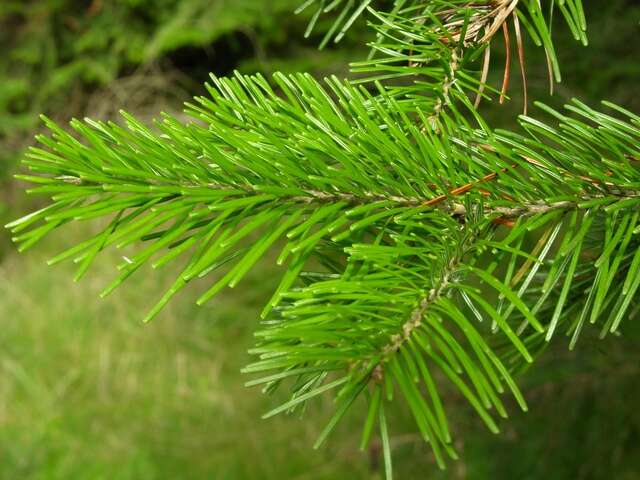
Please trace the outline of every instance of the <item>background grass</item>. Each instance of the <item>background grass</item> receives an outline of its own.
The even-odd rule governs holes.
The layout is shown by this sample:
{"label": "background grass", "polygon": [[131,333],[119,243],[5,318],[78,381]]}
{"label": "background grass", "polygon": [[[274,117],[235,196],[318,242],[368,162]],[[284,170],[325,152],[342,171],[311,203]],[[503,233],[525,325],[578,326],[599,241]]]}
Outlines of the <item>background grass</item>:
{"label": "background grass", "polygon": [[[177,272],[142,272],[125,287],[103,301],[96,298],[113,275],[117,257],[106,255],[94,271],[80,284],[70,283],[74,271],[69,264],[46,269],[44,261],[62,246],[55,241],[27,257],[9,257],[0,267],[0,316],[3,320],[0,340],[0,479],[47,479],[313,479],[376,478],[378,462],[357,451],[360,425],[353,422],[340,426],[326,449],[314,451],[310,448],[332,412],[328,398],[315,403],[302,421],[293,415],[261,420],[259,416],[285,399],[286,391],[274,396],[262,396],[258,389],[245,389],[240,369],[248,363],[253,331],[261,307],[271,294],[277,269],[263,262],[239,288],[203,308],[195,307],[195,289],[171,303],[156,321],[143,327],[139,318]],[[432,459],[416,436],[409,433],[395,437],[401,455],[410,456],[417,446],[421,459],[405,462],[400,471],[417,473],[420,468],[431,468]]]}
{"label": "background grass", "polygon": [[[337,478],[335,472],[348,472],[353,476],[366,469],[366,458],[344,458],[331,451],[311,456],[309,446],[321,426],[319,422],[300,422],[294,418],[279,417],[269,421],[260,421],[260,414],[276,401],[244,388],[240,368],[247,363],[254,322],[262,302],[268,298],[270,270],[267,266],[255,271],[238,294],[228,295],[208,308],[193,308],[193,297],[174,302],[158,321],[144,327],[140,323],[140,313],[148,307],[172,272],[151,275],[147,271],[111,298],[98,302],[98,294],[112,273],[113,258],[105,258],[101,267],[80,285],[70,285],[70,268],[43,269],[45,250],[20,260],[13,258],[5,261],[0,271],[1,316],[4,320],[0,340],[0,478],[42,479],[112,479],[209,478],[213,471],[216,478]],[[329,473],[318,475],[326,464],[331,465]]]}

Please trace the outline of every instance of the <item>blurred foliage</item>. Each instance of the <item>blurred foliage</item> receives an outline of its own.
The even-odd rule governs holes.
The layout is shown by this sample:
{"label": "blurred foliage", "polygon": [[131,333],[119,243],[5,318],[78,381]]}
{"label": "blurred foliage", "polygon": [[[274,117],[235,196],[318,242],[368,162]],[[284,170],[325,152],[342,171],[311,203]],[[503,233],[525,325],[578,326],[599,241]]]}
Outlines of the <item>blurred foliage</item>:
{"label": "blurred foliage", "polygon": [[[640,111],[640,98],[637,94],[637,82],[640,77],[640,44],[637,40],[640,30],[640,2],[633,0],[589,0],[585,5],[587,20],[588,47],[583,46],[572,38],[562,18],[556,18],[553,26],[562,78],[562,82],[555,85],[554,92],[550,95],[547,69],[544,50],[535,46],[525,35],[525,60],[529,97],[558,108],[576,96],[594,106],[603,99],[624,105],[632,111]],[[508,94],[512,101],[501,105],[483,103],[483,112],[494,126],[511,127],[516,114],[522,113],[523,93],[517,58],[512,44],[512,72]],[[503,42],[495,42],[495,49],[492,54],[489,84],[500,85],[503,77],[503,66],[505,62]]]}
{"label": "blurred foliage", "polygon": [[[256,58],[255,68],[265,68],[267,51],[271,45],[282,55],[290,58],[293,52],[285,51],[292,36],[301,38],[306,19],[294,17],[293,11],[300,4],[298,0],[195,0],[3,0],[0,4],[0,44],[6,53],[0,56],[0,138],[4,147],[0,153],[0,179],[10,169],[26,138],[39,124],[38,115],[42,113],[64,119],[85,113],[90,94],[113,83],[116,78],[138,71],[156,62],[168,59],[153,75],[164,75],[175,66],[187,74],[179,78],[174,75],[163,90],[170,91],[179,81],[188,82],[187,90],[201,84],[207,72],[226,73],[248,57]],[[326,53],[317,58],[309,54],[309,49],[296,49],[293,53],[305,59],[301,66],[306,67],[311,63],[326,64],[330,55]],[[144,89],[148,78],[144,78],[136,88]]]}

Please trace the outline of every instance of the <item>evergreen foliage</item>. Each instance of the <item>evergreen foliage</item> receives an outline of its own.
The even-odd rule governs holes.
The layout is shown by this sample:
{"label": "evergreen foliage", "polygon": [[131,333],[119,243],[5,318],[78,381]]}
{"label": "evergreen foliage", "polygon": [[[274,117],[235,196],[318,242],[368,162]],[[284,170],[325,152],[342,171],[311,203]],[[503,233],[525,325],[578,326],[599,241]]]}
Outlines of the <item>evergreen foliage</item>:
{"label": "evergreen foliage", "polygon": [[511,70],[507,62],[501,87],[486,86],[492,43],[504,40],[508,54],[517,58],[526,89],[525,34],[546,53],[551,87],[562,78],[551,33],[552,16],[561,16],[574,38],[586,45],[586,21],[580,0],[538,1],[397,0],[391,3],[309,0],[302,7],[316,8],[308,32],[323,12],[336,12],[337,20],[323,41],[339,40],[360,15],[368,11],[375,35],[369,59],[353,64],[354,80],[327,79],[321,82],[306,74],[212,78],[208,94],[187,105],[188,123],[165,114],[151,129],[124,112],[125,124],[72,120],[72,134],[45,119],[52,136],[38,136],[41,147],[33,147],[24,163],[32,172],[18,177],[37,184],[30,192],[52,196],[50,205],[8,225],[21,251],[29,248],[54,229],[74,221],[105,219],[98,233],[52,259],[51,263],[74,258],[81,278],[102,249],[139,245],[136,255],[125,257],[106,296],[147,262],[157,268],[181,260],[184,270],[147,314],[150,321],[176,293],[198,278],[213,278],[197,302],[206,303],[227,286],[233,289],[267,252],[278,249],[277,263],[285,266],[281,282],[263,311],[252,363],[244,371],[259,375],[247,384],[262,385],[267,393],[286,384],[292,398],[264,416],[302,409],[308,400],[329,391],[335,392],[336,412],[316,443],[318,447],[352,406],[364,398],[362,448],[377,429],[381,436],[387,477],[392,475],[389,434],[394,422],[384,411],[389,402],[404,401],[440,467],[457,456],[440,392],[443,382],[455,386],[492,432],[500,430],[496,417],[507,417],[506,392],[526,411],[527,406],[515,380],[559,333],[567,335],[572,349],[584,328],[598,328],[602,336],[622,333],[623,322],[637,313],[640,263],[639,214],[640,116],[606,101],[600,111],[574,99],[562,112],[536,102],[537,119],[524,112],[513,131],[490,128],[481,115],[482,98],[506,101]]}

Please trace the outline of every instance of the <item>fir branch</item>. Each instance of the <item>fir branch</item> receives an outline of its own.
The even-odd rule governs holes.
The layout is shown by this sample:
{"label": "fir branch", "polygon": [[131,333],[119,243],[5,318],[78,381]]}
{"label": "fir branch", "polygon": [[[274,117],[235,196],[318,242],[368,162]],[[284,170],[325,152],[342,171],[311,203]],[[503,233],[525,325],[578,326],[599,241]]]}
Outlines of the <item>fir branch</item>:
{"label": "fir branch", "polygon": [[[388,343],[382,347],[382,353],[380,363],[386,363],[390,356],[398,352],[405,342],[410,339],[414,331],[421,326],[424,316],[428,309],[436,303],[446,292],[450,285],[450,279],[455,273],[459,267],[463,259],[469,252],[475,241],[478,231],[474,235],[470,235],[459,249],[449,259],[443,267],[434,285],[432,285],[427,294],[420,299],[416,308],[412,310],[407,321],[402,325],[400,333],[394,334]],[[465,209],[464,215],[466,216],[466,207],[461,207]]]}
{"label": "fir branch", "polygon": [[[522,131],[492,131],[469,99],[486,96],[491,43],[501,28],[508,35],[508,20],[513,18],[524,76],[520,22],[545,51],[552,79],[561,79],[550,31],[539,0],[502,0],[479,4],[463,0],[396,1],[388,12],[373,9],[371,1],[306,1],[317,6],[309,31],[325,9],[340,11],[338,21],[323,42],[341,37],[365,10],[376,22],[373,57],[352,67],[364,77],[352,82],[332,78],[320,83],[306,75],[212,77],[208,95],[187,106],[194,122],[184,123],[166,115],[152,130],[124,113],[127,127],[88,120],[71,122],[75,136],[47,120],[52,136],[38,138],[44,148],[33,148],[25,162],[34,174],[19,177],[36,184],[32,192],[52,196],[50,205],[8,225],[21,249],[28,249],[56,228],[75,221],[104,218],[103,230],[52,259],[52,263],[75,257],[82,277],[101,250],[111,246],[142,245],[141,250],[123,263],[107,294],[147,262],[157,268],[185,257],[183,270],[146,319],[153,318],[172,297],[193,280],[224,270],[197,302],[203,304],[227,286],[234,288],[269,250],[282,243],[278,263],[286,265],[283,278],[263,312],[264,324],[258,332],[257,360],[245,371],[267,375],[248,383],[265,385],[268,392],[287,380],[294,381],[292,399],[266,415],[294,410],[321,393],[336,390],[337,412],[319,438],[318,446],[366,389],[372,390],[362,436],[365,446],[378,420],[390,473],[388,431],[384,404],[395,390],[406,402],[424,439],[430,443],[439,464],[456,455],[433,372],[437,370],[457,388],[493,432],[498,429],[489,410],[508,416],[500,394],[509,389],[524,410],[527,406],[512,376],[535,358],[560,330],[572,336],[572,347],[586,324],[599,324],[602,335],[617,331],[636,305],[640,281],[640,117],[616,105],[604,104],[616,112],[609,115],[574,100],[563,113],[538,104],[557,124],[521,116]],[[557,4],[576,39],[584,41],[585,22],[580,1]],[[312,256],[325,267],[319,272],[302,272]],[[484,55],[483,72],[477,72],[476,59]]]}

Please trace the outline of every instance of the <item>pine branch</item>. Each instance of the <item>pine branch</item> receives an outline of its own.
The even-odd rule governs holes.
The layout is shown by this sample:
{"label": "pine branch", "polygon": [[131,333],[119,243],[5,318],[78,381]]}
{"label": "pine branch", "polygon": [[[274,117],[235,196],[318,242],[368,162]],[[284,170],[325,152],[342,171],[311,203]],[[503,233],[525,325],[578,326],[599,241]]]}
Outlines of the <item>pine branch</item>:
{"label": "pine branch", "polygon": [[[288,95],[288,102],[272,94],[263,79],[237,76],[234,80],[216,80],[218,89],[210,88],[213,100],[203,99],[191,111],[207,123],[182,125],[167,116],[154,133],[129,117],[129,131],[112,124],[73,122],[73,126],[84,138],[84,144],[53,125],[55,140],[40,138],[48,150],[33,149],[28,166],[43,176],[23,177],[41,184],[34,191],[54,195],[53,205],[9,226],[26,249],[51,230],[72,220],[116,215],[102,232],[52,260],[77,256],[80,277],[103,248],[145,240],[152,243],[122,266],[122,273],[106,291],[111,291],[148,260],[160,267],[191,251],[185,270],[151,312],[149,318],[190,281],[237,261],[198,301],[205,302],[227,285],[233,286],[279,238],[287,241],[279,260],[291,258],[288,269],[265,313],[285,299],[296,298],[294,283],[309,256],[327,249],[335,253],[367,251],[358,246],[364,238],[376,238],[385,247],[378,262],[406,257],[409,262],[383,283],[394,290],[380,296],[379,286],[374,287],[376,302],[365,311],[388,311],[398,318],[383,328],[378,317],[360,333],[350,331],[332,361],[326,346],[310,344],[314,357],[293,355],[289,341],[269,346],[265,362],[253,370],[279,368],[279,380],[311,367],[318,378],[299,384],[320,386],[328,371],[351,371],[353,363],[367,360],[367,371],[346,379],[343,387],[361,393],[381,362],[370,360],[389,352],[390,338],[401,332],[400,352],[412,347],[423,320],[441,317],[443,303],[459,323],[466,315],[443,294],[454,288],[447,269],[430,286],[414,285],[404,304],[397,288],[407,281],[405,267],[418,268],[425,236],[413,231],[416,227],[432,229],[432,244],[451,234],[451,246],[462,245],[455,235],[461,222],[480,207],[483,229],[502,216],[519,219],[505,240],[489,242],[487,234],[479,235],[473,249],[491,248],[516,270],[518,258],[526,259],[517,278],[481,277],[513,303],[501,313],[489,305],[474,306],[474,311],[484,311],[511,336],[511,344],[526,358],[534,358],[512,332],[509,322],[540,322],[530,312],[544,311],[548,302],[563,306],[573,291],[570,282],[579,265],[569,246],[580,246],[590,228],[568,227],[557,259],[548,266],[542,252],[520,250],[524,238],[541,227],[559,229],[565,215],[595,210],[623,220],[621,232],[633,236],[640,183],[637,168],[629,159],[638,157],[639,122],[633,115],[625,122],[577,103],[568,108],[596,123],[590,125],[550,110],[562,122],[556,129],[524,116],[521,122],[531,135],[462,128],[447,138],[408,122],[395,124],[396,104],[384,96],[374,97],[347,84],[329,83],[339,102],[308,77],[276,77]],[[611,301],[612,314],[603,325],[616,330],[638,287],[634,280],[639,261],[626,254],[620,236],[611,235],[604,245],[600,270],[579,286],[596,293],[581,318],[596,320]],[[442,367],[494,430],[478,399],[495,402],[501,387],[489,396],[485,382],[476,387],[478,397],[470,396],[455,367],[438,356],[431,360]],[[555,284],[567,286],[561,298],[533,289],[535,273],[544,267]],[[329,288],[331,303],[363,281],[352,276],[348,261],[344,281]],[[406,390],[404,368],[391,359],[383,367],[383,377],[390,368]],[[423,428],[425,437],[440,436],[441,447],[451,452],[445,429]],[[485,298],[456,281],[455,287],[473,305]],[[355,306],[343,305],[332,318],[330,304],[321,307],[324,319],[339,318]],[[288,317],[282,328],[300,341],[298,324]],[[561,309],[552,315],[549,331],[557,330],[565,321]],[[336,338],[312,322],[311,338]],[[262,230],[257,240],[245,250],[239,241]],[[420,407],[415,413],[420,424],[428,413]],[[363,356],[361,349],[375,338],[373,349]],[[415,276],[428,279],[434,266]],[[495,382],[498,374],[488,369],[485,374]],[[293,399],[309,399],[306,389]],[[617,285],[624,289],[616,306]],[[517,363],[508,348],[504,358]],[[328,324],[333,330],[341,325],[334,320]],[[455,341],[442,331],[443,341]],[[335,177],[340,172],[349,172],[349,177]],[[467,372],[476,381],[478,371]],[[391,304],[405,305],[398,312]],[[472,346],[482,337],[473,335]],[[577,332],[584,322],[572,326]]]}
{"label": "pine branch", "polygon": [[[521,131],[491,130],[469,98],[501,93],[504,99],[510,71],[505,71],[502,93],[486,87],[491,45],[500,29],[509,39],[509,20],[514,22],[523,76],[524,68],[520,22],[547,54],[551,81],[561,79],[549,28],[539,0],[502,0],[480,5],[469,1],[396,1],[388,13],[372,9],[373,2],[308,0],[317,6],[308,34],[323,11],[340,10],[338,21],[323,42],[340,38],[364,11],[374,19],[373,57],[352,69],[364,77],[348,83],[332,78],[321,84],[307,75],[274,75],[272,83],[260,76],[213,77],[208,97],[197,98],[186,108],[193,121],[184,124],[167,115],[151,129],[125,114],[127,129],[111,123],[73,121],[74,136],[47,120],[53,136],[38,138],[44,148],[33,148],[25,163],[34,174],[19,176],[38,185],[31,192],[52,196],[52,204],[8,225],[23,251],[60,226],[82,220],[103,219],[103,230],[52,259],[52,263],[75,257],[81,278],[102,249],[133,244],[145,246],[120,266],[121,273],[104,292],[109,293],[147,262],[158,268],[185,257],[183,271],[147,316],[149,320],[190,281],[223,271],[197,302],[207,302],[226,286],[235,287],[267,252],[282,243],[278,263],[287,265],[282,280],[264,310],[255,361],[245,371],[266,375],[248,382],[271,391],[286,381],[293,381],[292,398],[266,415],[295,410],[316,396],[334,390],[337,410],[317,442],[321,444],[358,398],[370,392],[362,443],[365,447],[378,421],[390,473],[386,403],[402,397],[441,466],[456,456],[434,372],[449,380],[494,433],[499,429],[490,412],[508,416],[500,394],[509,389],[524,410],[527,406],[512,376],[536,358],[558,331],[571,336],[571,348],[587,324],[599,324],[602,335],[620,330],[623,320],[640,308],[635,295],[640,287],[640,117],[617,106],[604,104],[615,112],[607,115],[574,100],[563,113],[538,104],[557,124],[520,116]],[[584,42],[585,21],[580,1],[547,4],[561,12],[575,38]],[[303,272],[312,256],[324,266],[323,271]]]}
{"label": "pine branch", "polygon": [[464,258],[470,251],[469,245],[473,246],[475,242],[477,233],[464,242],[460,251],[453,255],[448,260],[436,282],[429,290],[427,295],[422,297],[418,303],[418,306],[412,310],[407,321],[402,325],[401,332],[392,336],[389,342],[382,349],[381,363],[386,362],[391,355],[396,353],[411,337],[415,330],[421,326],[424,316],[431,307],[446,294],[447,290],[450,286],[451,277],[455,274]]}

